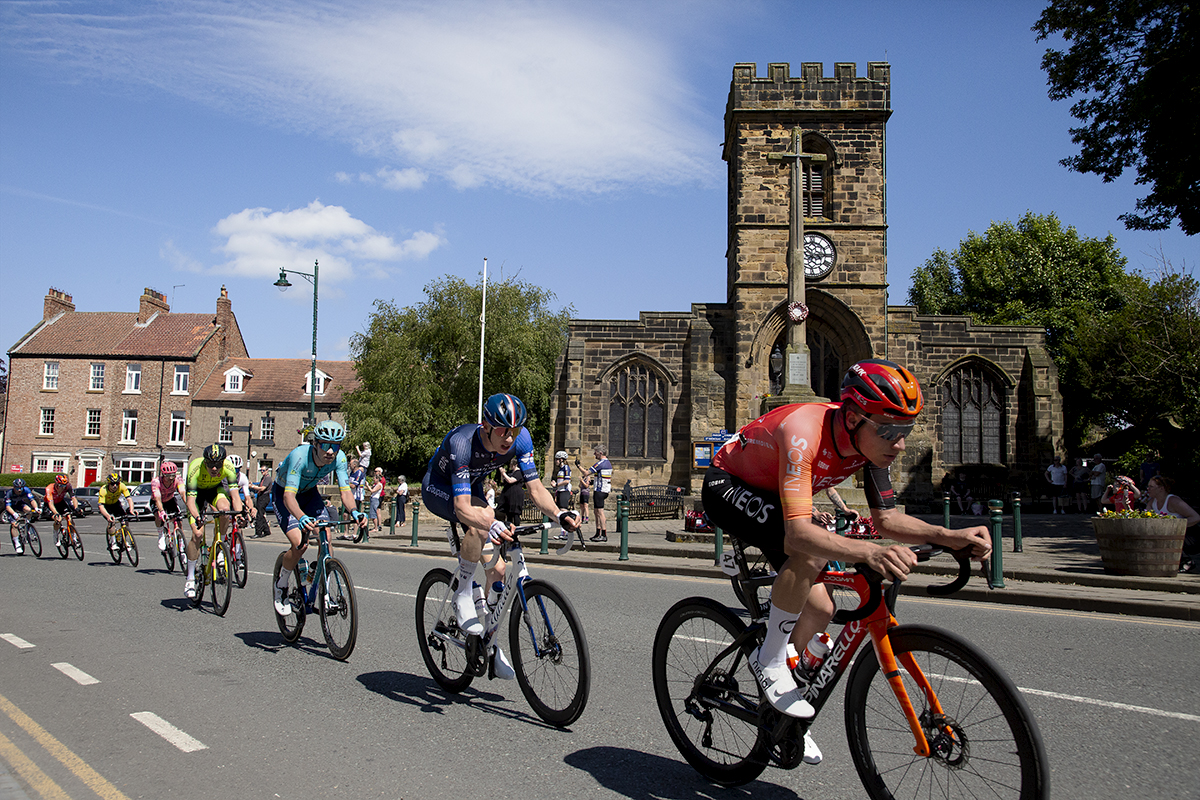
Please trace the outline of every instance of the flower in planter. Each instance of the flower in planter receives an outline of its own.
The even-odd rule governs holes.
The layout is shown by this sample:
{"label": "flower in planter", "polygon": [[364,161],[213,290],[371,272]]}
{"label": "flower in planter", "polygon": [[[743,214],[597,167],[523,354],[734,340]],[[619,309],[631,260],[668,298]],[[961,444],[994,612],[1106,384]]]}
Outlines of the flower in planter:
{"label": "flower in planter", "polygon": [[1168,518],[1169,515],[1159,514],[1149,510],[1136,510],[1114,511],[1111,509],[1104,509],[1096,515],[1098,517],[1116,519],[1161,519]]}

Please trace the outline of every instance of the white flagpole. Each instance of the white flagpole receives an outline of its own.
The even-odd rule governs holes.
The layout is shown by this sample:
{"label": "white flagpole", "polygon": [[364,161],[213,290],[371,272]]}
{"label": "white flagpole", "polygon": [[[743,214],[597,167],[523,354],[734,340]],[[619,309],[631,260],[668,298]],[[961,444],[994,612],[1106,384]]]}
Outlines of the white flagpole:
{"label": "white flagpole", "polygon": [[483,277],[482,308],[480,318],[481,335],[478,396],[478,422],[482,423],[483,383],[484,357],[484,350],[486,323],[486,300],[487,278],[487,258],[484,258]]}

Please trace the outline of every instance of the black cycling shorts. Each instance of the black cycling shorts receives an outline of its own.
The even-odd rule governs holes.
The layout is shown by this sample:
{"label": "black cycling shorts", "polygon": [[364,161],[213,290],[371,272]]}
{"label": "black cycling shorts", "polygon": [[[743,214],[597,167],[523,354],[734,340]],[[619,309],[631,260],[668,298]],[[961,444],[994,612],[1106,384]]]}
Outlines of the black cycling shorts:
{"label": "black cycling shorts", "polygon": [[787,558],[784,548],[784,522],[781,499],[778,493],[751,486],[739,478],[716,467],[709,467],[706,472],[701,498],[705,513],[711,522],[744,544],[759,548],[775,569],[780,569]]}

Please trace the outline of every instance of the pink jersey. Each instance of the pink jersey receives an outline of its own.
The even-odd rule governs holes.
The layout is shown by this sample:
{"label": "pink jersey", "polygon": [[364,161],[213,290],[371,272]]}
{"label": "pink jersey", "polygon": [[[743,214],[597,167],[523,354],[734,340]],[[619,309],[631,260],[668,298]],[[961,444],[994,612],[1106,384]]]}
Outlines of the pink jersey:
{"label": "pink jersey", "polygon": [[176,484],[173,488],[169,485],[165,486],[166,492],[159,476],[154,477],[151,482],[151,488],[152,496],[165,502],[173,499],[176,493],[185,495],[186,489],[185,483],[181,475],[177,473],[176,480]]}

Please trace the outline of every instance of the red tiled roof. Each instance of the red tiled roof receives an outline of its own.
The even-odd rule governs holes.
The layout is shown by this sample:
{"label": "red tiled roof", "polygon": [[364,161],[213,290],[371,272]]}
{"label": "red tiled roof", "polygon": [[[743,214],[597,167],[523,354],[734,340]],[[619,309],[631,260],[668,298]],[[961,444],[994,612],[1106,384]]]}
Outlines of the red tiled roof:
{"label": "red tiled roof", "polygon": [[189,358],[196,356],[201,347],[217,328],[214,315],[199,313],[160,313],[144,326],[137,325],[138,312],[69,312],[42,326],[12,349],[13,355],[40,355],[124,357]]}
{"label": "red tiled roof", "polygon": [[[267,359],[231,358],[220,364],[194,393],[193,400],[229,403],[309,403],[309,396],[306,386],[311,369],[311,361],[306,359]],[[359,387],[360,383],[355,371],[354,361],[324,361],[318,360],[317,368],[330,377],[325,386],[325,394],[317,394],[317,403],[341,403],[344,395]],[[248,375],[243,381],[243,391],[239,393],[227,393],[223,391],[225,384],[225,373],[236,366]]]}

